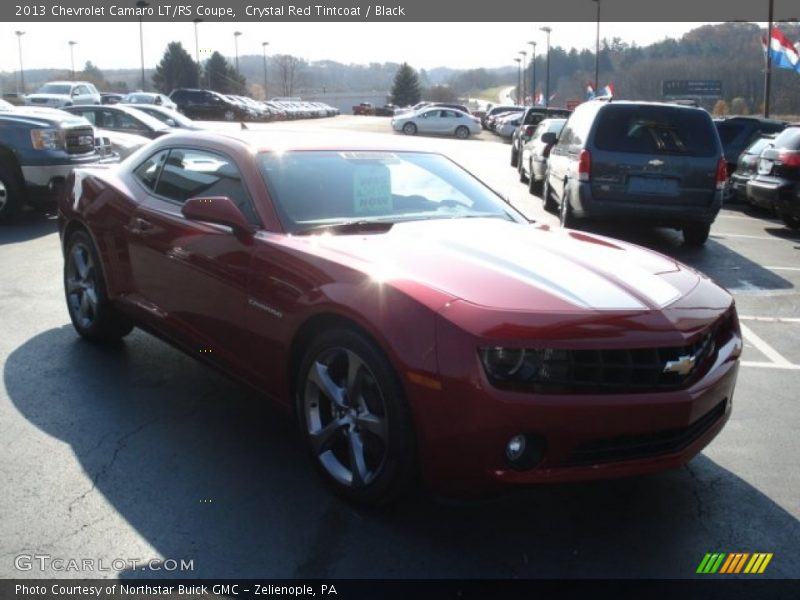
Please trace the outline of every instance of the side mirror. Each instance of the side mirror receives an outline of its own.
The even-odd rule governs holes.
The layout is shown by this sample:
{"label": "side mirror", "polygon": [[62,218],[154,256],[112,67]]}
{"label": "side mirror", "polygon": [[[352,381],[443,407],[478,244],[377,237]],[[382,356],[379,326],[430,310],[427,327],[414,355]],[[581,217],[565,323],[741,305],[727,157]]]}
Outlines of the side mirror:
{"label": "side mirror", "polygon": [[221,196],[219,197],[197,197],[187,200],[182,207],[181,211],[184,217],[191,220],[206,222],[230,227],[237,233],[253,233],[253,226],[246,219],[234,202],[229,197]]}
{"label": "side mirror", "polygon": [[171,118],[167,118],[165,122],[168,126],[173,127],[177,127],[177,123]]}
{"label": "side mirror", "polygon": [[552,132],[547,132],[542,135],[540,139],[544,144],[549,145],[555,144],[557,140],[556,134]]}

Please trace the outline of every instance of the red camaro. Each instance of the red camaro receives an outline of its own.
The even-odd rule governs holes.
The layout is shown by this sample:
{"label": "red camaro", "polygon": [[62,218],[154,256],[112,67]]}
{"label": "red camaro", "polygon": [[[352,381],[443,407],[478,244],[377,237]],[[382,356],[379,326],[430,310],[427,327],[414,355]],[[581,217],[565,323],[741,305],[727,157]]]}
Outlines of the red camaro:
{"label": "red camaro", "polygon": [[120,338],[137,325],[256,387],[277,404],[294,413],[319,471],[340,493],[363,504],[385,502],[410,485],[417,473],[439,494],[473,494],[502,486],[632,475],[681,466],[720,432],[730,413],[742,342],[732,297],[706,277],[668,257],[624,243],[584,233],[529,224],[484,184],[442,155],[415,149],[401,141],[358,142],[243,132],[233,135],[202,133],[166,135],[137,152],[118,167],[76,170],[59,208],[59,224],[65,258],[64,283],[70,317],[79,335],[96,342]]}

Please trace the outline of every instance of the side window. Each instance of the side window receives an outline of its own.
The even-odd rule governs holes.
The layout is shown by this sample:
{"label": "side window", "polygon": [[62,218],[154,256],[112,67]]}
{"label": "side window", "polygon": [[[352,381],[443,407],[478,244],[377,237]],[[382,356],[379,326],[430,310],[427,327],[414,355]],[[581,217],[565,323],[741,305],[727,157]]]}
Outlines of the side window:
{"label": "side window", "polygon": [[72,114],[78,114],[86,119],[93,125],[100,127],[102,123],[98,123],[97,120],[95,111],[88,110],[86,111],[81,111],[80,113],[74,112]]}
{"label": "side window", "polygon": [[168,154],[168,150],[165,150],[151,156],[147,159],[133,171],[133,175],[139,180],[144,187],[154,192],[160,170]]}
{"label": "side window", "polygon": [[574,136],[570,121],[569,123],[568,121],[561,133],[559,137],[558,144],[560,146],[567,146],[573,143]]}
{"label": "side window", "polygon": [[79,95],[86,95],[88,92],[86,86],[82,85],[75,87],[74,93],[78,94]]}
{"label": "side window", "polygon": [[114,121],[116,128],[120,129],[133,130],[142,130],[143,128],[140,123],[127,114],[115,113],[114,115],[115,119]]}
{"label": "side window", "polygon": [[257,223],[257,219],[249,196],[242,181],[241,174],[233,161],[222,155],[201,150],[174,148],[169,153],[156,186],[156,193],[169,199],[182,204],[190,198],[224,196],[229,197],[239,208],[250,223]]}

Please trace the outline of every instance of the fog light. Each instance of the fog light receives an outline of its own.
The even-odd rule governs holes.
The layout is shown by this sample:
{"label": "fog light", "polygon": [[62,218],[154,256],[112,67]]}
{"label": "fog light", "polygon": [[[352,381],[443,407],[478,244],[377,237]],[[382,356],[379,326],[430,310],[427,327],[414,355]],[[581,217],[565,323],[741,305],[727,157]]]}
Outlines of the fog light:
{"label": "fog light", "polygon": [[511,462],[517,462],[524,455],[526,448],[526,439],[524,435],[516,435],[510,439],[506,447],[506,455]]}

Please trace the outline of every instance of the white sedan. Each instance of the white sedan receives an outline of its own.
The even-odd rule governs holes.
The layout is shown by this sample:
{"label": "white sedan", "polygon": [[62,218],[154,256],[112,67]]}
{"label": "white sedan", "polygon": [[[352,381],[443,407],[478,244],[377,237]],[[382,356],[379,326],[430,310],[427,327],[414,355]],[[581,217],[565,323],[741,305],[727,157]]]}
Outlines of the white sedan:
{"label": "white sedan", "polygon": [[482,129],[480,120],[459,110],[437,107],[422,109],[414,113],[395,115],[391,122],[392,128],[396,131],[401,131],[409,136],[418,133],[427,133],[453,135],[461,139],[465,139],[472,135],[480,133]]}

